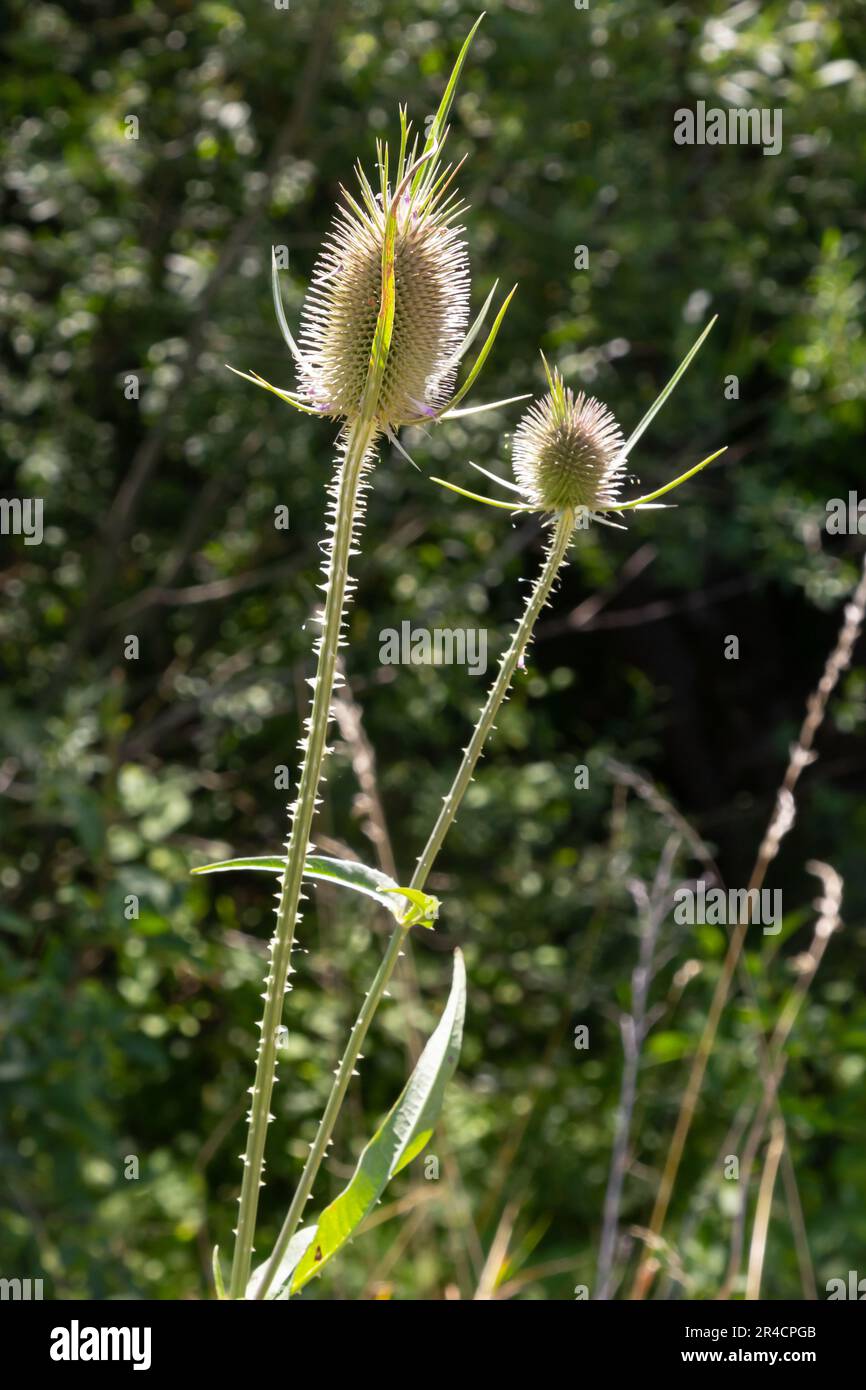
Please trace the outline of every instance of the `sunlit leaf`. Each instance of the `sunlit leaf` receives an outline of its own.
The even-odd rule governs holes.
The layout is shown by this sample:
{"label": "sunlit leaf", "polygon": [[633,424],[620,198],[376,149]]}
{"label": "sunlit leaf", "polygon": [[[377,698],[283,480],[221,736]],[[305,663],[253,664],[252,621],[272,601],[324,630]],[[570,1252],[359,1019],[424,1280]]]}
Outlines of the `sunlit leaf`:
{"label": "sunlit leaf", "polygon": [[523,393],[512,397],[468,407],[462,407],[454,410],[450,409],[445,410],[437,419],[444,420],[463,418],[500,408],[513,403],[530,398],[531,393]]}
{"label": "sunlit leaf", "polygon": [[219,1259],[219,1246],[215,1244],[212,1257],[212,1263],[214,1283],[217,1299],[222,1300],[226,1298],[226,1292],[223,1277],[222,1270]]}
{"label": "sunlit leaf", "polygon": [[454,369],[459,364],[462,358],[477,336],[485,320],[500,280],[497,277],[484,303],[480,312],[452,357],[447,364],[446,370]]}
{"label": "sunlit leaf", "polygon": [[654,491],[631,501],[606,509],[618,512],[645,507],[649,508],[656,498],[660,497],[680,486],[706,467],[726,451],[728,446],[724,446],[697,464],[685,473]]}
{"label": "sunlit leaf", "polygon": [[382,255],[380,307],[373,340],[363,402],[369,405],[377,402],[388,359],[393,330],[396,302],[395,276],[397,221],[396,197],[391,205],[386,221]]}
{"label": "sunlit leaf", "polygon": [[422,925],[432,929],[434,922],[438,919],[439,903],[438,899],[420,890],[409,887],[400,887],[384,891],[399,894],[411,904],[409,910],[405,912],[401,920],[405,926]]}
{"label": "sunlit leaf", "polygon": [[707,325],[649,409],[629,436],[619,457],[620,462],[625,460],[633,448],[673,391],[703,344],[717,320],[718,316],[714,316]]}
{"label": "sunlit leaf", "polygon": [[[393,894],[400,891],[399,886],[384,872],[357,862],[322,856],[309,856],[304,867],[304,876],[311,879],[327,881],[372,898],[400,921],[406,909]],[[253,856],[235,858],[194,868],[191,873],[202,874],[247,870],[282,874],[285,868],[285,856]]]}
{"label": "sunlit leaf", "polygon": [[428,1042],[402,1094],[363,1152],[348,1186],[323,1212],[316,1227],[315,1238],[298,1264],[291,1282],[291,1292],[297,1292],[326,1265],[358,1228],[374,1207],[390,1179],[416,1157],[428,1142],[440,1113],[446,1086],[456,1067],[461,1047],[466,997],[466,978],[462,955],[459,950],[454,953],[453,979],[449,998],[438,1025]]}
{"label": "sunlit leaf", "polygon": [[[289,1296],[289,1280],[301,1260],[306,1253],[317,1230],[315,1224],[298,1230],[290,1241],[267,1293],[263,1296],[267,1301],[286,1300]],[[246,1300],[255,1300],[264,1274],[270,1261],[263,1261],[252,1273],[246,1289]]]}
{"label": "sunlit leaf", "polygon": [[255,373],[245,373],[226,364],[229,370],[243,379],[248,381],[273,394],[300,411],[319,417],[324,413],[320,410],[304,403],[293,394],[277,388]]}
{"label": "sunlit leaf", "polygon": [[[484,17],[483,13],[474,24],[463,45],[453,68],[446,88],[435,116],[428,129],[424,153],[428,153],[441,144],[448,116],[454,97],[462,68],[476,32]],[[424,177],[423,171],[419,171],[414,178],[411,191],[414,196],[421,184]]]}
{"label": "sunlit leaf", "polygon": [[506,510],[511,512],[530,511],[538,510],[534,505],[506,502],[480,495],[437,477],[430,477],[432,481],[459,495],[495,508]]}
{"label": "sunlit leaf", "polygon": [[[438,898],[414,889],[404,888],[382,871],[359,862],[314,855],[307,858],[303,871],[304,877],[331,883],[372,898],[404,925],[431,925],[437,918],[440,905]],[[285,868],[285,856],[244,856],[192,868],[192,874],[207,874],[245,870],[282,874]]]}
{"label": "sunlit leaf", "polygon": [[272,245],[272,266],[271,271],[273,300],[278,323],[282,334],[295,360],[300,364],[304,363],[303,355],[292,334],[285,314],[280,287],[278,266],[277,268],[275,249]]}
{"label": "sunlit leaf", "polygon": [[508,294],[495,319],[487,338],[462,386],[455,394],[448,407],[451,411],[469,391],[480,373],[497,337],[499,329],[517,288],[516,284]]}
{"label": "sunlit leaf", "polygon": [[524,496],[521,488],[516,484],[495,474],[470,460],[470,466],[474,468],[492,481],[505,488],[522,496]]}

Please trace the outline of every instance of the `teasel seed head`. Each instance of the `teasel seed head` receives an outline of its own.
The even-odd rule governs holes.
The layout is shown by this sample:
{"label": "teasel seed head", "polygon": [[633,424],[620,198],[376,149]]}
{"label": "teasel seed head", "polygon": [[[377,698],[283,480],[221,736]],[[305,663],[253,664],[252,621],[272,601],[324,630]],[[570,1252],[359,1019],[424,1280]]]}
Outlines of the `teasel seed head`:
{"label": "teasel seed head", "polygon": [[592,513],[616,507],[626,470],[622,456],[625,440],[613,415],[604,404],[580,392],[577,396],[564,385],[558,370],[550,371],[545,362],[550,391],[525,412],[514,434],[512,456],[515,477],[522,492],[539,510],[559,513],[567,508]]}
{"label": "teasel seed head", "polygon": [[[449,173],[436,166],[431,167],[416,187],[405,187],[406,175],[393,193],[383,173],[382,192],[376,196],[359,168],[362,204],[345,193],[330,236],[318,258],[302,313],[301,351],[298,373],[302,397],[324,414],[350,422],[360,414],[381,300],[383,251],[388,213],[396,205],[394,321],[389,351],[375,412],[382,428],[394,431],[402,425],[438,415],[448,403],[456,375],[459,351],[468,324],[470,287],[467,251],[462,228],[452,225],[461,208],[452,197],[444,199]],[[387,154],[380,150],[380,169],[387,169]]]}
{"label": "teasel seed head", "polygon": [[448,133],[447,120],[465,58],[484,15],[474,23],[458,55],[435,116],[429,121],[420,154],[418,136],[409,144],[411,127],[405,106],[400,108],[401,139],[391,182],[388,146],[378,142],[379,191],[375,192],[359,164],[360,202],[345,191],[330,235],[319,256],[303,310],[299,347],[285,316],[276,255],[272,253],[271,282],[277,321],[296,365],[300,389],[291,392],[271,384],[254,371],[229,370],[305,413],[338,419],[348,433],[357,422],[376,438],[382,433],[412,462],[396,436],[400,426],[425,424],[495,409],[526,398],[522,395],[471,407],[460,406],[488,357],[517,286],[507,294],[461,387],[454,389],[460,362],[484,324],[498,285],[498,279],[468,333],[470,289],[467,251],[462,228],[454,224],[465,209],[451,185],[461,165],[442,167],[440,158]]}

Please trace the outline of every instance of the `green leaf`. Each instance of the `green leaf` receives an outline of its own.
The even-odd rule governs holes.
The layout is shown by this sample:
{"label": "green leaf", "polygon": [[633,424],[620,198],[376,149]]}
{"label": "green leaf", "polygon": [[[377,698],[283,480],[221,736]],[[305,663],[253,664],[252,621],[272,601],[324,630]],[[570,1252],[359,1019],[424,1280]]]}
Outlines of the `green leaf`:
{"label": "green leaf", "polygon": [[[396,307],[396,249],[399,205],[405,188],[415,170],[432,158],[433,150],[423,154],[396,189],[387,206],[385,222],[381,263],[381,286],[380,305],[373,338],[361,406],[362,414],[372,418],[377,408],[391,345]],[[375,198],[360,167],[359,172],[372,216],[377,215]],[[382,196],[384,201],[387,185],[383,182]],[[382,167],[383,179],[387,178],[386,170]]]}
{"label": "green leaf", "polygon": [[212,1257],[213,1276],[215,1289],[218,1301],[226,1299],[226,1292],[224,1284],[222,1271],[219,1259],[219,1246],[215,1244]]}
{"label": "green leaf", "polygon": [[304,358],[292,334],[285,314],[279,282],[279,273],[276,262],[275,249],[272,245],[272,264],[271,271],[272,293],[275,311],[281,332],[295,360],[303,365]]}
{"label": "green leaf", "polygon": [[[322,856],[309,856],[304,867],[304,876],[312,879],[329,881],[372,898],[398,919],[404,910],[392,895],[400,887],[385,873],[360,863]],[[282,874],[286,863],[284,856],[254,856],[230,859],[194,868],[192,874],[206,874],[239,870],[250,870]]]}
{"label": "green leaf", "polygon": [[261,871],[281,873],[285,866],[285,859],[278,856],[258,856],[254,857],[245,857],[216,862],[192,868],[191,873],[195,875],[246,869]]}
{"label": "green leaf", "polygon": [[[462,68],[475,34],[485,16],[483,12],[473,26],[463,45],[454,66],[437,112],[429,127],[423,153],[428,154],[440,145]],[[419,170],[414,179],[411,190],[413,198],[424,178],[424,171]]]}
{"label": "green leaf", "polygon": [[430,480],[459,495],[495,508],[506,510],[511,512],[532,511],[538,510],[535,506],[528,504],[505,502],[480,495],[432,475]]}
{"label": "green leaf", "polygon": [[647,428],[673,391],[703,344],[718,319],[717,314],[710,321],[680,364],[671,378],[629,437],[619,457],[619,461],[624,461]]}
{"label": "green leaf", "polygon": [[[266,1301],[285,1300],[289,1298],[289,1280],[317,1232],[317,1227],[313,1225],[300,1228],[291,1239],[268,1291],[264,1297]],[[255,1300],[263,1275],[269,1263],[266,1259],[253,1272],[248,1283],[245,1296],[247,1300]]]}
{"label": "green leaf", "polygon": [[[429,926],[437,919],[440,904],[437,898],[413,889],[403,888],[385,873],[362,863],[324,856],[308,856],[303,871],[304,877],[333,883],[373,899],[405,926],[420,925]],[[191,869],[193,874],[207,874],[240,870],[251,870],[281,875],[285,868],[285,856],[248,856],[213,863]]]}
{"label": "green leaf", "polygon": [[291,1284],[291,1293],[297,1292],[329,1262],[372,1210],[390,1179],[410,1162],[428,1142],[440,1113],[446,1086],[456,1067],[461,1047],[466,997],[466,977],[462,954],[458,949],[454,955],[452,986],[447,1004],[402,1094],[361,1155],[352,1178],[342,1193],[322,1213],[316,1229],[316,1237],[296,1267]]}
{"label": "green leaf", "polygon": [[362,407],[372,410],[378,402],[379,393],[384,376],[391,344],[396,304],[395,273],[397,225],[396,199],[392,204],[387,216],[383,243],[381,273],[381,301],[371,351]]}
{"label": "green leaf", "polygon": [[470,466],[477,470],[492,481],[524,498],[525,495],[520,487],[509,480],[501,477],[486,469],[470,460]]}
{"label": "green leaf", "polygon": [[487,338],[474,363],[464,383],[451,399],[448,406],[449,411],[454,409],[469,391],[480,373],[497,337],[499,329],[517,288],[516,284],[508,294],[501,307],[491,328]]}
{"label": "green leaf", "polygon": [[272,385],[255,373],[246,373],[225,364],[230,371],[242,378],[275,395],[298,410],[321,418],[323,413],[320,409],[308,406],[291,393],[282,390]]}
{"label": "green leaf", "polygon": [[611,507],[603,510],[621,512],[626,510],[652,506],[655,499],[677,488],[706,467],[727,450],[727,446],[724,446],[675,479],[652,492],[634,500]]}
{"label": "green leaf", "polygon": [[[467,417],[503,407],[516,402],[530,398],[531,393],[524,393],[513,397],[468,407],[462,407],[455,410],[448,409],[438,416],[438,420],[447,420]],[[416,423],[425,423],[422,419]]]}
{"label": "green leaf", "polygon": [[479,314],[458,348],[446,366],[446,371],[457,367],[465,353],[474,341],[482,327],[496,292],[499,282],[497,277]]}
{"label": "green leaf", "polygon": [[374,899],[396,917],[401,916],[400,907],[391,894],[399,888],[388,875],[379,870],[360,863],[322,856],[308,856],[303,870],[304,876],[312,879],[331,882]]}
{"label": "green leaf", "polygon": [[440,903],[438,899],[419,890],[407,886],[384,890],[387,892],[399,894],[410,902],[411,906],[401,919],[404,926],[422,925],[431,929],[438,916]]}

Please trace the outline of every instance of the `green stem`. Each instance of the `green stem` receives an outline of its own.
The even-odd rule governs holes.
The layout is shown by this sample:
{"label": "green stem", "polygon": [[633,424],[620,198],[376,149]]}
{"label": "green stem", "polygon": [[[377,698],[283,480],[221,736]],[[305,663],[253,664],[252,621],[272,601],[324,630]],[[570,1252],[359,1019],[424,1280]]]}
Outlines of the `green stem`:
{"label": "green stem", "polygon": [[370,990],[366,996],[350,1035],[309,1155],[256,1297],[263,1299],[275,1276],[292,1236],[300,1221],[352,1077],[366,1034],[401,952],[407,929],[398,924],[395,928]]}
{"label": "green stem", "polygon": [[[418,861],[410,886],[414,889],[422,889],[465,794],[521,656],[531,642],[535,624],[547,600],[566,555],[575,525],[574,512],[567,510],[559,514],[543,568],[533,588],[509,646],[500,661],[498,673],[427,844]],[[326,1150],[368,1030],[401,953],[408,928],[398,923],[394,929],[384,956],[351,1033],[300,1180],[255,1298],[264,1299],[300,1220]]]}
{"label": "green stem", "polygon": [[303,762],[286,850],[286,867],[281,880],[275,932],[272,938],[269,971],[265,981],[265,1002],[252,1096],[229,1295],[232,1299],[243,1298],[249,1280],[259,1194],[263,1182],[264,1154],[276,1068],[277,1035],[283,1011],[302,884],[302,873],[307,852],[326,746],[339,641],[342,627],[350,556],[367,456],[377,434],[375,423],[363,416],[348,428],[344,455],[336,476],[332,543],[326,574],[326,597],[311,713],[308,720]]}
{"label": "green stem", "polygon": [[575,524],[574,512],[568,509],[558,515],[554,533],[543,568],[531,592],[523,615],[516,629],[509,647],[501,659],[498,674],[479,717],[451,787],[417,865],[410,887],[422,889],[472,779],[474,771],[508,690],[520,657],[530,644],[537,620],[548,598],[568,549]]}

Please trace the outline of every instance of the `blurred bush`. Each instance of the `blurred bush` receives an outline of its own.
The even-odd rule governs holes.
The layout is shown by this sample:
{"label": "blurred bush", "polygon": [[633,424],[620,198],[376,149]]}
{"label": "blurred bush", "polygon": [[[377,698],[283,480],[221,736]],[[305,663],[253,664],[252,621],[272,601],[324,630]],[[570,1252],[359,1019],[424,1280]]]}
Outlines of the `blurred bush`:
{"label": "blurred bush", "polygon": [[[422,129],[475,9],[459,0],[298,0],[287,11],[252,2],[12,4],[4,48],[2,300],[9,331],[1,350],[3,495],[45,498],[44,544],[3,536],[0,709],[3,1165],[9,1188],[0,1235],[3,1274],[45,1276],[52,1297],[205,1296],[212,1243],[229,1249],[270,901],[259,880],[190,881],[188,867],[225,850],[267,852],[282,842],[285,801],[273,769],[293,762],[305,700],[332,434],[228,375],[225,361],[288,385],[292,373],[269,305],[270,246],[289,248],[286,296],[295,317],[340,184],[394,127],[400,99]],[[596,0],[583,12],[556,0],[491,0],[455,110],[452,153],[461,154],[477,305],[497,278],[521,285],[484,381],[488,400],[541,386],[539,347],[632,428],[710,314],[721,320],[685,381],[632,458],[644,484],[661,481],[726,441],[729,453],[678,497],[678,509],[583,538],[431,886],[446,902],[438,934],[418,942],[394,1004],[379,1019],[320,1191],[334,1191],[401,1083],[414,1040],[446,996],[450,946],[467,952],[471,1009],[463,1063],[432,1151],[442,1160],[438,1185],[407,1171],[375,1226],[308,1297],[471,1295],[497,1229],[511,1241],[494,1275],[512,1297],[569,1298],[576,1283],[592,1285],[622,1066],[615,1007],[625,1005],[638,942],[629,878],[651,879],[670,829],[650,806],[616,786],[606,755],[643,767],[711,844],[728,884],[745,882],[807,694],[817,679],[859,564],[861,538],[825,534],[825,503],[861,486],[864,415],[864,60],[860,5],[773,0],[655,6]],[[866,1263],[864,1124],[864,674],[862,652],[839,693],[771,884],[785,890],[785,935],[748,938],[756,994],[727,1013],[667,1228],[692,1296],[713,1296],[727,1257],[732,1199],[717,1153],[731,1119],[757,1088],[755,1027],[771,1028],[811,931],[809,857],[829,859],[846,879],[845,918],[793,1037],[782,1098],[818,1283]],[[484,686],[460,668],[381,668],[379,631],[390,626],[485,626],[497,655],[541,551],[540,531],[433,489],[426,471],[466,482],[468,457],[504,470],[515,407],[406,440],[423,473],[386,449],[374,480],[348,659],[398,865],[408,871],[438,806]],[[383,924],[321,890],[302,932],[263,1201],[262,1251],[281,1220],[346,1030],[381,951]],[[623,1227],[646,1222],[685,1076],[723,955],[722,932],[666,925],[670,957],[654,988],[663,1001],[685,961],[697,968],[651,1039],[641,1075],[623,1204]],[[674,111],[697,102],[781,109],[784,148],[675,146]],[[338,742],[319,828],[327,843],[373,858],[356,778],[359,750]],[[791,1224],[779,1189],[763,1292],[796,1296],[800,1287]],[[590,766],[589,790],[574,790],[575,765]],[[723,659],[727,635],[740,636],[740,660]],[[277,506],[290,507],[290,531],[273,526]],[[699,872],[683,845],[676,873]]]}

